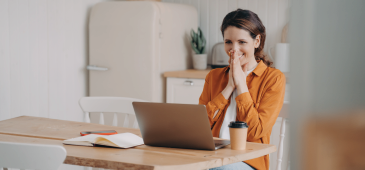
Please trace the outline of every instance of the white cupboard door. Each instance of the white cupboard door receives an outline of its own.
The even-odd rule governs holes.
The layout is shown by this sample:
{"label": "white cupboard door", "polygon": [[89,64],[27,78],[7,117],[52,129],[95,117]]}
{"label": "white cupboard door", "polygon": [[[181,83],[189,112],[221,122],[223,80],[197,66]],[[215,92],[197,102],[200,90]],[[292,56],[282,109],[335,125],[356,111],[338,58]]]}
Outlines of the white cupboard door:
{"label": "white cupboard door", "polygon": [[205,80],[203,79],[197,79],[177,78],[169,78],[171,77],[167,78],[167,103],[172,103],[193,104],[198,104],[199,102],[199,98],[203,90]]}

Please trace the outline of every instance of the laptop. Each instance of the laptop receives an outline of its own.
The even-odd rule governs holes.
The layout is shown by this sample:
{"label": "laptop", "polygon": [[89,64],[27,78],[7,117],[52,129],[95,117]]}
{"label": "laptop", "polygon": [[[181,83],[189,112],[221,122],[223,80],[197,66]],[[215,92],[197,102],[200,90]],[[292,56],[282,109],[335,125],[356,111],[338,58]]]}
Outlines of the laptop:
{"label": "laptop", "polygon": [[145,144],[150,146],[167,147],[207,150],[215,150],[230,144],[230,141],[226,140],[213,140],[207,113],[204,105],[178,104],[162,103],[140,102],[132,102],[135,112],[135,113],[140,130]]}

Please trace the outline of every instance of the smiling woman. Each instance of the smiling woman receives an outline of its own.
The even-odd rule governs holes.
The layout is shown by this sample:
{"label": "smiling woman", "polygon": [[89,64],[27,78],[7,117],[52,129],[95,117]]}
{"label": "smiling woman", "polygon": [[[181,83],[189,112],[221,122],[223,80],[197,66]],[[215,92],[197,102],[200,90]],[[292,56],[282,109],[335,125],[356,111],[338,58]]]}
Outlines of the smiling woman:
{"label": "smiling woman", "polygon": [[[254,56],[256,60],[262,60],[267,66],[271,66],[272,62],[268,60],[266,56],[263,51],[265,43],[266,35],[265,28],[260,19],[254,12],[247,10],[238,9],[226,15],[221,26],[222,36],[223,34],[225,45],[226,43],[225,50],[232,49],[232,41],[236,41],[242,45],[238,48],[241,49],[249,50],[247,55]],[[238,37],[243,38],[237,40]],[[238,34],[239,36],[234,36]]]}
{"label": "smiling woman", "polygon": [[[283,104],[285,89],[285,76],[280,70],[270,67],[272,63],[263,52],[266,35],[265,28],[256,14],[248,10],[237,9],[226,15],[221,26],[229,66],[222,68],[213,69],[206,77],[203,91],[199,99],[199,104],[207,105],[206,106],[213,136],[228,139],[230,139],[230,135],[228,125],[231,121],[243,121],[248,123],[247,141],[252,142],[270,144],[270,134]],[[269,170],[269,155],[265,156],[243,162],[222,166],[214,169],[239,169],[250,170],[254,169],[265,170]]]}

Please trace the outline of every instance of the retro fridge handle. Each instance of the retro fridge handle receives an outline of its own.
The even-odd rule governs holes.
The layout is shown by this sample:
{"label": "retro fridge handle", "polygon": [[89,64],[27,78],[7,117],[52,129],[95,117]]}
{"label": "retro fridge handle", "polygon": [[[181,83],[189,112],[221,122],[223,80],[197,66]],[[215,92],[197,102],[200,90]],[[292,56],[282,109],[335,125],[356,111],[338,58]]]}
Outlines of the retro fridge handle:
{"label": "retro fridge handle", "polygon": [[104,71],[107,71],[108,69],[109,68],[94,66],[96,65],[88,65],[87,68],[87,70]]}

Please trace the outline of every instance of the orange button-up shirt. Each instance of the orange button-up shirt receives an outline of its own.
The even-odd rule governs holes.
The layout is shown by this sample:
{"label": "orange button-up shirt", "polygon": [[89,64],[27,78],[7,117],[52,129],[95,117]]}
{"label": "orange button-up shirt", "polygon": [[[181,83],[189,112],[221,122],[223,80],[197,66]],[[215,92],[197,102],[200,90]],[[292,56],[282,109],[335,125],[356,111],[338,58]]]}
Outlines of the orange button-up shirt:
{"label": "orange button-up shirt", "polygon": [[[261,60],[255,69],[246,77],[246,81],[249,91],[241,94],[235,98],[237,105],[237,112],[236,121],[246,121],[249,127],[248,130],[247,141],[252,142],[268,144],[270,143],[270,136],[272,128],[275,123],[283,104],[285,89],[285,75],[280,70],[266,66]],[[206,105],[208,115],[211,127],[212,133],[214,137],[219,137],[220,130],[228,107],[230,104],[230,97],[227,101],[221,93],[227,85],[229,78],[229,66],[211,70],[206,77],[204,88],[199,100],[199,104]],[[245,161],[246,163],[259,170],[269,170],[269,154],[261,157]],[[215,117],[214,115],[217,110],[219,110]]]}

